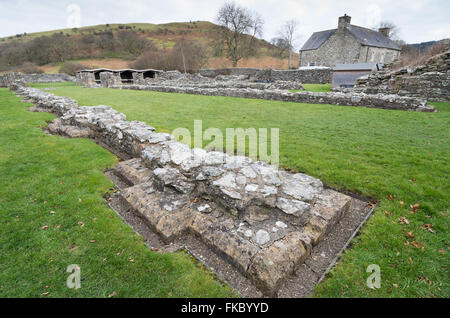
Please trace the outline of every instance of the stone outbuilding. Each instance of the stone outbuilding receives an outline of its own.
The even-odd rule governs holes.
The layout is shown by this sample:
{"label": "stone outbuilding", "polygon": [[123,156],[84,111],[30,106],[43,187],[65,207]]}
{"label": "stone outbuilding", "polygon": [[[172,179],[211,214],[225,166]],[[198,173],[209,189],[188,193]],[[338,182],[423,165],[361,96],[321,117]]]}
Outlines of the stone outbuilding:
{"label": "stone outbuilding", "polygon": [[368,62],[385,64],[390,63],[398,59],[400,55],[400,48],[395,42],[388,38],[390,28],[382,28],[377,31],[351,24],[351,16],[344,15],[338,19],[338,28],[336,29],[315,32],[304,45],[300,51],[299,66],[321,66],[334,67],[339,64],[370,63]]}
{"label": "stone outbuilding", "polygon": [[[91,86],[95,85],[95,84],[107,86],[121,84],[144,84],[146,79],[153,79],[157,78],[159,74],[164,72],[160,70],[148,69],[141,70],[129,69],[114,70],[105,68],[101,68],[97,69],[90,69],[82,70],[78,71],[76,76],[77,82],[82,85]],[[103,73],[103,77],[101,76]]]}

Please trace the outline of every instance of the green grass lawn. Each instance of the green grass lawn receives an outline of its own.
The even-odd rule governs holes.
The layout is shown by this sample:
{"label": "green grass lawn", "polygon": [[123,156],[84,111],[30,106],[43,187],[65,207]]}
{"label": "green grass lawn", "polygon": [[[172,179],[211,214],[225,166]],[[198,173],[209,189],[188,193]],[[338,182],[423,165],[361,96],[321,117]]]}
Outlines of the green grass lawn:
{"label": "green grass lawn", "polygon": [[[82,105],[109,105],[128,116],[128,120],[146,121],[160,131],[169,132],[178,127],[185,127],[192,130],[194,120],[203,119],[203,129],[217,127],[223,130],[228,127],[280,127],[280,162],[282,167],[303,172],[319,178],[326,184],[336,189],[349,191],[378,200],[376,211],[326,280],[316,288],[316,296],[337,297],[450,297],[448,274],[448,256],[450,243],[448,234],[449,220],[448,208],[450,199],[448,178],[450,150],[449,143],[450,103],[435,103],[441,113],[425,113],[324,105],[318,105],[247,99],[105,89],[87,89],[65,84],[49,86],[56,87],[55,94],[75,98]],[[373,290],[366,287],[366,268],[371,264],[378,264],[381,268],[382,288]],[[412,213],[409,205],[420,204],[419,208]],[[96,185],[94,192],[101,193]],[[26,116],[45,116],[35,114]]]}
{"label": "green grass lawn", "polygon": [[302,84],[305,89],[306,90],[312,92],[329,92],[331,89],[331,83],[329,84]]}
{"label": "green grass lawn", "polygon": [[[41,128],[55,116],[47,113],[32,113],[25,110],[32,105],[22,103],[6,89],[0,88],[0,297],[221,297],[236,296],[232,290],[218,282],[211,273],[200,266],[184,253],[162,255],[148,249],[139,235],[135,234],[106,204],[102,196],[114,185],[103,175],[103,170],[114,165],[118,159],[89,139],[68,139],[44,134]],[[66,288],[66,281],[69,274],[65,271],[70,264],[78,264],[81,269],[81,288],[76,290]]]}

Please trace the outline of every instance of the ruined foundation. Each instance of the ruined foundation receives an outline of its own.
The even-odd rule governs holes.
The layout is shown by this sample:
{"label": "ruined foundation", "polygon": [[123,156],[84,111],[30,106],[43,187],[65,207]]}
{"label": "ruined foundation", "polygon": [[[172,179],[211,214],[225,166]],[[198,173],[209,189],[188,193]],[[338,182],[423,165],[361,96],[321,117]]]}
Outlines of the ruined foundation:
{"label": "ruined foundation", "polygon": [[27,83],[52,83],[71,82],[75,82],[75,77],[65,74],[44,74],[46,73],[38,74],[24,74],[17,72],[10,72],[12,73],[7,73],[3,75],[0,75],[0,87],[9,87],[13,83],[18,80]]}
{"label": "ruined foundation", "polygon": [[[421,65],[414,67],[406,67],[393,71],[388,68],[386,70],[380,71],[358,79],[352,92],[360,92],[368,94],[397,94],[401,96],[420,98],[425,98],[432,101],[439,101],[446,102],[450,101],[450,50],[430,58]],[[348,92],[348,89],[336,89],[342,92]]]}
{"label": "ruined foundation", "polygon": [[120,199],[166,244],[184,241],[189,237],[201,243],[216,255],[222,263],[230,265],[263,294],[270,296],[276,295],[280,288],[309,258],[315,249],[347,214],[354,199],[346,195],[324,187],[320,180],[301,173],[295,174],[278,170],[263,162],[256,162],[247,157],[229,156],[224,153],[191,148],[174,140],[170,134],[156,133],[154,128],[142,122],[129,122],[124,115],[107,106],[79,107],[76,101],[24,86],[19,81],[10,86],[19,95],[23,96],[25,101],[36,104],[32,110],[52,112],[60,117],[48,124],[48,129],[51,133],[74,138],[91,138],[126,160],[118,163],[111,173],[121,182]]}
{"label": "ruined foundation", "polygon": [[[366,94],[366,92],[348,91],[340,91],[325,93],[307,92],[298,80],[298,71],[276,71],[269,69],[249,69],[253,72],[247,72],[230,75],[217,75],[213,78],[207,77],[200,74],[183,74],[177,71],[165,72],[159,71],[146,76],[146,72],[133,70],[111,71],[80,71],[77,75],[77,83],[86,87],[104,87],[120,89],[145,90],[163,92],[192,94],[212,96],[225,96],[293,102],[315,104],[327,104],[343,106],[352,106],[398,110],[429,112],[435,111],[434,107],[428,104],[426,99],[413,97],[403,96],[399,94]],[[301,72],[308,72],[311,70],[301,70]],[[125,75],[129,76],[124,79]]]}
{"label": "ruined foundation", "polygon": [[358,93],[349,91],[345,92],[316,93],[304,91],[298,92],[291,92],[287,90],[275,88],[259,89],[247,87],[238,88],[234,87],[223,87],[217,86],[213,88],[203,87],[201,85],[193,86],[170,86],[153,84],[155,85],[126,85],[110,86],[110,88],[119,89],[144,90],[173,93],[179,93],[200,95],[213,96],[223,96],[260,99],[313,104],[327,104],[341,106],[351,106],[386,109],[397,110],[427,112],[435,112],[434,106],[428,105],[426,99],[410,97],[405,97],[397,95],[373,94]]}

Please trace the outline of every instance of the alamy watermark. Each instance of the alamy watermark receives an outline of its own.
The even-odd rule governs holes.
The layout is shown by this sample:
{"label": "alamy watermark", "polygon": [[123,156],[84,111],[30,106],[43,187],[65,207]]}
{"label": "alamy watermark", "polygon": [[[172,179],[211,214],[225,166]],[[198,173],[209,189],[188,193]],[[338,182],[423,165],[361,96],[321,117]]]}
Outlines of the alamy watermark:
{"label": "alamy watermark", "polygon": [[72,264],[67,267],[67,273],[71,273],[68,277],[66,283],[67,287],[71,289],[77,289],[81,288],[81,269],[78,265],[74,264]]}
{"label": "alamy watermark", "polygon": [[[225,153],[229,156],[224,156],[224,160],[235,160],[237,156],[246,156],[248,151],[248,157],[255,161],[259,159],[268,163],[277,168],[279,165],[279,128],[270,128],[270,139],[269,137],[269,128],[225,128],[225,135],[220,128],[209,128],[203,131],[203,124],[202,120],[194,120],[194,130],[193,135],[188,128],[176,128],[172,133],[175,139],[188,145],[192,145],[192,141],[195,148],[203,148],[208,151],[216,151]],[[204,141],[209,142],[204,148],[203,145]]]}
{"label": "alamy watermark", "polygon": [[381,286],[381,270],[379,265],[375,264],[372,264],[367,267],[366,271],[367,273],[371,273],[368,277],[366,281],[367,288],[368,287],[372,289],[379,289]]}

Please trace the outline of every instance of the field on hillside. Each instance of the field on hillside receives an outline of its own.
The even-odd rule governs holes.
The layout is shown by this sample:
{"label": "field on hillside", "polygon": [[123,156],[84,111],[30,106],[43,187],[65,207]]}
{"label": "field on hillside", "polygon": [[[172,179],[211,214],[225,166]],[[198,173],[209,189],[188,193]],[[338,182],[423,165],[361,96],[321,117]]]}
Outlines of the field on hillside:
{"label": "field on hillside", "polygon": [[214,24],[207,21],[192,21],[190,22],[178,22],[162,24],[141,23],[121,24],[106,24],[69,29],[62,29],[24,34],[8,37],[0,38],[0,42],[6,42],[18,39],[28,41],[41,36],[52,36],[55,34],[61,34],[71,36],[76,36],[86,34],[92,34],[107,31],[117,32],[129,29],[138,31],[152,39],[161,40],[156,44],[167,45],[172,41],[186,35],[191,38],[195,38],[202,41],[207,39],[201,35],[210,31]]}
{"label": "field on hillside", "polygon": [[[340,261],[338,265],[316,289],[316,296],[337,297],[448,297],[450,293],[448,275],[448,257],[450,242],[448,235],[450,190],[448,177],[450,150],[448,139],[450,131],[450,103],[435,103],[440,113],[424,113],[326,105],[317,105],[225,97],[215,97],[140,91],[128,91],[105,89],[87,89],[68,84],[34,85],[56,87],[53,93],[74,98],[82,105],[109,105],[127,115],[128,119],[145,121],[160,131],[169,132],[178,127],[185,127],[192,131],[194,120],[203,119],[203,130],[212,127],[218,127],[223,131],[228,127],[280,128],[280,162],[282,167],[301,172],[320,178],[327,185],[337,190],[348,191],[368,197],[377,202],[377,209]],[[366,267],[375,263],[381,267],[382,280],[380,289],[369,289],[366,285]],[[327,88],[313,86],[314,90]]]}
{"label": "field on hillside", "polygon": [[[207,47],[211,58],[204,68],[216,68],[229,67],[233,64],[224,57],[213,57],[211,43],[215,34],[215,24],[205,21],[186,22],[159,24],[142,23],[126,24],[110,24],[70,29],[65,29],[18,35],[0,39],[0,46],[15,41],[19,43],[28,42],[43,36],[49,37],[56,36],[62,36],[61,42],[64,38],[70,39],[71,42],[78,41],[84,37],[86,42],[81,41],[75,49],[80,50],[78,58],[66,57],[71,52],[65,52],[61,58],[52,63],[40,65],[41,69],[47,73],[57,73],[64,62],[72,61],[84,64],[92,68],[126,68],[137,56],[128,53],[115,50],[92,48],[87,49],[92,41],[98,41],[99,37],[109,33],[116,35],[122,31],[133,31],[141,38],[150,40],[159,50],[166,49],[171,50],[177,42],[182,40],[187,42],[194,41],[200,42]],[[271,53],[273,46],[265,40],[257,39],[258,54],[248,59],[244,59],[239,62],[238,67],[253,67],[283,69],[288,69],[288,59],[275,57]],[[294,66],[298,65],[298,54],[293,54],[293,62]]]}

